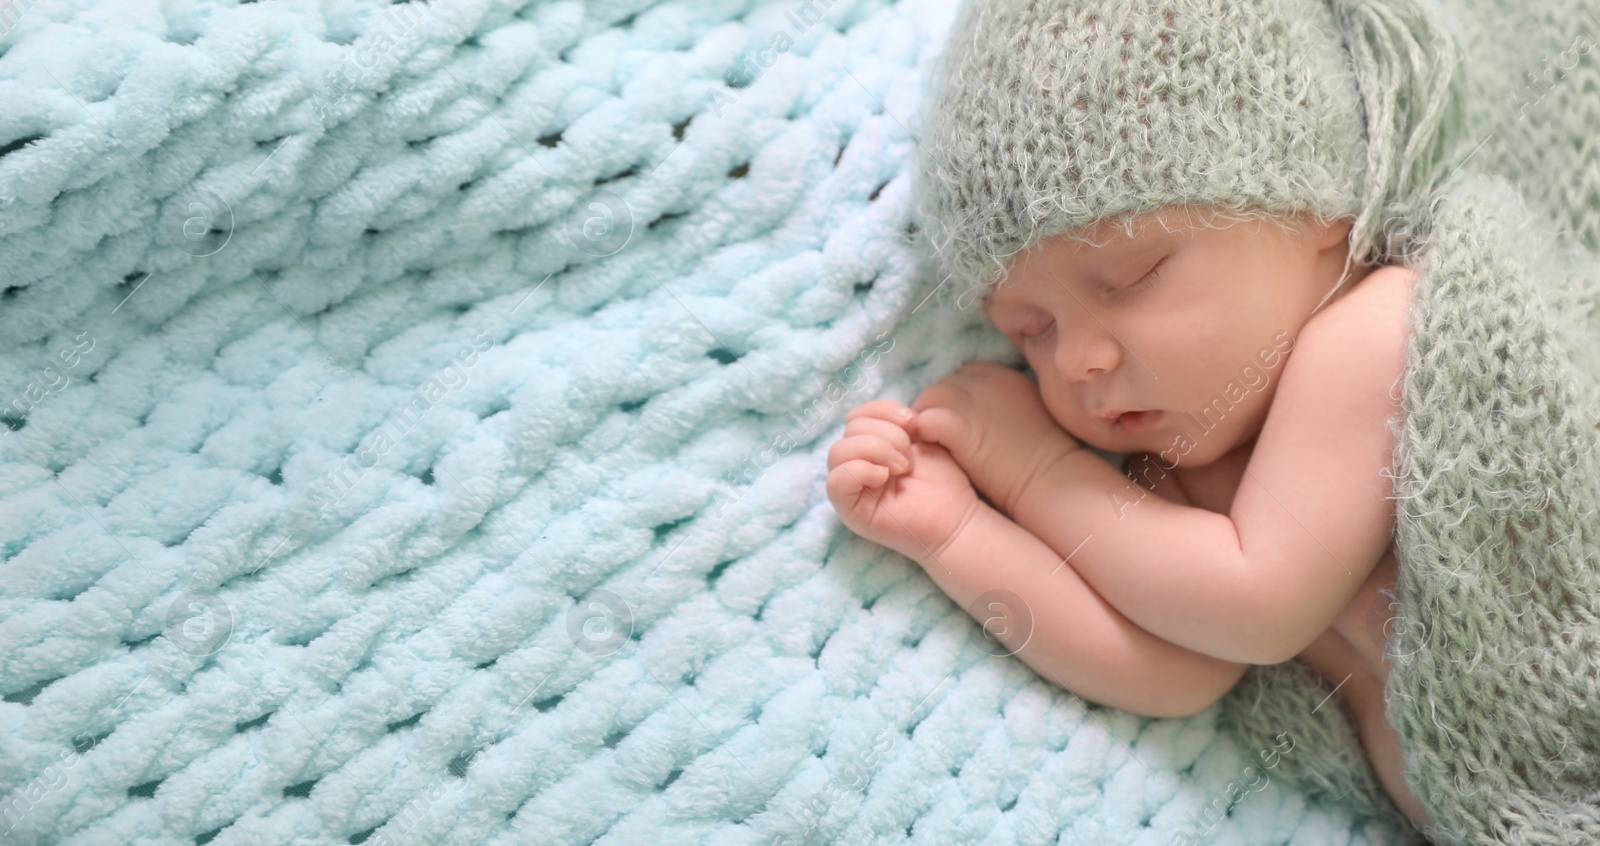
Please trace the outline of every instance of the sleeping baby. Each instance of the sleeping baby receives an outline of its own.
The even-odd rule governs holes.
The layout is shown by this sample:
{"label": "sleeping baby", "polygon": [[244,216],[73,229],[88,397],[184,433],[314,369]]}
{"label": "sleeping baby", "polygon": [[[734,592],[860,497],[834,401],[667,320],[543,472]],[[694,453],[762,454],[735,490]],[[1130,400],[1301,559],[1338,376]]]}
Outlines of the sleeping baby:
{"label": "sleeping baby", "polygon": [[[1017,596],[1034,622],[1031,632],[1008,628],[995,636],[1043,676],[1089,700],[1149,717],[1197,715],[1228,693],[1250,665],[1301,659],[1332,684],[1386,793],[1418,829],[1433,823],[1404,780],[1399,740],[1385,716],[1387,600],[1396,578],[1391,474],[1412,279],[1394,217],[1378,218],[1443,171],[1442,79],[1406,78],[1406,60],[1343,47],[1372,42],[1375,18],[1315,0],[1247,3],[982,3],[957,18],[936,80],[912,191],[938,260],[1021,354],[1037,380],[998,363],[970,363],[921,392],[910,407],[882,399],[854,407],[828,457],[827,494],[853,532],[913,559],[963,609],[994,590]],[[1449,49],[1423,7],[1397,3],[1395,17],[1421,33],[1413,42]],[[1122,471],[1084,446],[1127,457]],[[1362,127],[1367,114],[1393,124]]]}

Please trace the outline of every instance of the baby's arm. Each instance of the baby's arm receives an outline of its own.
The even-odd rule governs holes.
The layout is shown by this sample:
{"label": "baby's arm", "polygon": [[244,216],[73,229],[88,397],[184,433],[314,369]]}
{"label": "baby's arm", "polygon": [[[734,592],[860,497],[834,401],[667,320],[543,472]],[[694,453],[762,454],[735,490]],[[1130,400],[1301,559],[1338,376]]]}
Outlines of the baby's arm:
{"label": "baby's arm", "polygon": [[1016,410],[991,411],[995,403],[976,397],[957,415],[931,414],[919,397],[921,436],[945,445],[982,493],[1069,561],[1098,593],[1146,630],[1189,649],[1233,661],[1266,664],[1291,659],[1327,629],[1356,592],[1392,538],[1393,513],[1387,476],[1394,443],[1386,422],[1399,408],[1389,392],[1403,370],[1410,270],[1387,268],[1376,271],[1302,330],[1227,516],[1147,496],[1135,506],[1113,504],[1138,497],[1139,489],[1107,463],[1085,449],[1068,450],[1043,461],[1032,458],[1022,473],[1008,454],[1034,447],[982,432],[1015,425]]}
{"label": "baby's arm", "polygon": [[[1091,589],[1042,541],[979,499],[967,477],[941,445],[912,441],[904,427],[916,418],[909,409],[887,400],[876,400],[849,411],[844,434],[829,450],[827,492],[842,520],[858,535],[901,552],[921,564],[945,593],[986,625],[998,618],[1005,625],[985,628],[1028,664],[1057,683],[1102,704],[1151,717],[1180,717],[1200,712],[1231,688],[1246,668],[1178,647],[1135,625]],[[973,604],[991,590],[1008,592],[1000,608]],[[1070,439],[1057,428],[1042,433],[1070,446]],[[1032,624],[1019,627],[1014,616],[1025,607]]]}
{"label": "baby's arm", "polygon": [[[1098,594],[1070,566],[1060,566],[1061,556],[1033,534],[983,502],[977,513],[944,547],[914,558],[952,600],[971,612],[975,600],[989,591],[1006,590],[1024,603],[1032,626],[998,635],[1001,642],[1037,672],[1076,694],[1097,703],[1153,718],[1186,717],[1203,711],[1234,686],[1248,666],[1187,650],[1136,625]],[[977,609],[978,620],[1005,612],[1009,623],[1020,608]]]}

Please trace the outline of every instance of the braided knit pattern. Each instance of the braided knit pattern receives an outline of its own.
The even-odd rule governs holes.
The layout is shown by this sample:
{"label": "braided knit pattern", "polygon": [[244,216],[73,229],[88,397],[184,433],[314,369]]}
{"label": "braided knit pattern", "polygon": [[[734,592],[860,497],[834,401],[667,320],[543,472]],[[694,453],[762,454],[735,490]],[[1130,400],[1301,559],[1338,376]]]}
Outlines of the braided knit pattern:
{"label": "braided knit pattern", "polygon": [[810,24],[787,16],[796,6],[731,2],[440,2],[141,6],[67,0],[7,5],[0,61],[0,818],[6,843],[122,844],[915,843],[1168,843],[1201,831],[1223,843],[1390,843],[1396,829],[1337,806],[1312,805],[1214,726],[1215,713],[1158,722],[1088,705],[1005,656],[915,566],[844,531],[823,495],[824,458],[849,405],[879,395],[905,400],[967,358],[1006,358],[1005,339],[968,318],[930,307],[910,244],[909,172],[923,81],[954,11],[949,2],[840,0]]}

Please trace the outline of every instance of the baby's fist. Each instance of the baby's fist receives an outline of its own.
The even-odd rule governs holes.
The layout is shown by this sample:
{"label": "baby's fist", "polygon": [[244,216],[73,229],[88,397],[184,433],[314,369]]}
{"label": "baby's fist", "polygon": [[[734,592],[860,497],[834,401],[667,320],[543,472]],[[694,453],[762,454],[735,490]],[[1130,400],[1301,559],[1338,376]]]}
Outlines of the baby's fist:
{"label": "baby's fist", "polygon": [[992,362],[969,362],[924,390],[912,405],[918,416],[910,428],[919,440],[944,446],[973,483],[1001,511],[1014,515],[1017,499],[1038,467],[1047,466],[1052,459],[1082,446],[1054,420],[1044,402],[1038,384],[1016,369]]}
{"label": "baby's fist", "polygon": [[889,400],[878,400],[855,407],[847,415],[844,436],[830,447],[828,459],[827,493],[845,525],[860,536],[922,562],[936,556],[977,508],[979,500],[970,482],[945,449],[937,445],[913,441],[907,429],[917,415],[903,405]]}

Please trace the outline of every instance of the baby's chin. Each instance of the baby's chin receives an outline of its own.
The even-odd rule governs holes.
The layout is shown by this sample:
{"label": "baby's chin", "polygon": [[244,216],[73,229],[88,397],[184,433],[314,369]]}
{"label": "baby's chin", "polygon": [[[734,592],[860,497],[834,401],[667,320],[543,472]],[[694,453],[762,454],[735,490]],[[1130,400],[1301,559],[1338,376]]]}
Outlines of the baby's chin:
{"label": "baby's chin", "polygon": [[1113,443],[1103,438],[1099,438],[1092,435],[1080,434],[1069,429],[1068,433],[1084,446],[1089,447],[1108,453],[1118,454],[1147,451],[1138,447],[1130,447],[1125,443]]}
{"label": "baby's chin", "polygon": [[1214,463],[1220,458],[1215,449],[1218,445],[1232,447],[1219,440],[1212,443],[1194,440],[1192,433],[1177,431],[1165,426],[1136,435],[1107,430],[1103,427],[1085,430],[1081,420],[1074,426],[1061,426],[1065,431],[1083,445],[1109,454],[1118,455],[1147,453],[1160,460],[1164,466],[1200,467]]}
{"label": "baby's chin", "polygon": [[[1071,436],[1081,444],[1108,453],[1118,454],[1151,451],[1150,447],[1140,446],[1130,446],[1133,442],[1154,444],[1156,440],[1149,437],[1107,437],[1107,433],[1102,430],[1086,430],[1080,421],[1074,425],[1067,425],[1058,419],[1057,423]],[[1167,446],[1164,444],[1154,449],[1163,449]]]}

